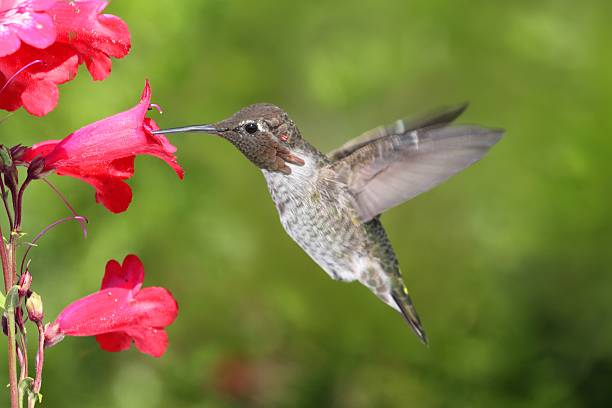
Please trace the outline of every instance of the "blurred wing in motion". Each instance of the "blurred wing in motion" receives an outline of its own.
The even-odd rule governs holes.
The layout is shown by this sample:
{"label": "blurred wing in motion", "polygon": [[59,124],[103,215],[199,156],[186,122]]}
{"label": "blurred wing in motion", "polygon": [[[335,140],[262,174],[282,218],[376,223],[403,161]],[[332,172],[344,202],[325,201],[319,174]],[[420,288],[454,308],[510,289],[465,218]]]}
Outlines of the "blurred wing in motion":
{"label": "blurred wing in motion", "polygon": [[336,157],[342,157],[331,164],[337,172],[339,181],[348,185],[356,201],[356,208],[361,221],[365,223],[390,208],[402,203],[432,188],[478,160],[502,137],[503,130],[467,125],[444,126],[461,113],[463,109],[457,109],[444,116],[438,116],[439,121],[424,121],[427,127],[402,131],[400,123],[369,132],[364,135],[372,134],[368,143],[365,139],[355,142],[356,149],[343,157],[342,149],[337,150]]}
{"label": "blurred wing in motion", "polygon": [[467,109],[469,103],[465,103],[460,105],[449,108],[444,108],[426,114],[398,120],[390,125],[382,126],[372,129],[349,141],[337,149],[327,153],[332,161],[341,159],[349,155],[358,149],[378,139],[394,135],[400,135],[415,130],[424,128],[445,126],[451,123]]}

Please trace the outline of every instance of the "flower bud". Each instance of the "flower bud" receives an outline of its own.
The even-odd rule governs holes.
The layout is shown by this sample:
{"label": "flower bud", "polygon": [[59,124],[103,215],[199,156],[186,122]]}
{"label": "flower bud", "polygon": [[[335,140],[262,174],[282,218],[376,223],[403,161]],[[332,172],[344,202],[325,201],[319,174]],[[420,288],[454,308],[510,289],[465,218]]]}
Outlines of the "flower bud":
{"label": "flower bud", "polygon": [[6,337],[7,335],[8,337],[8,320],[6,314],[3,313],[2,316],[1,321],[2,331]]}
{"label": "flower bud", "polygon": [[20,161],[24,154],[28,149],[28,148],[20,144],[19,144],[10,148],[10,152],[11,156],[14,161]]}
{"label": "flower bud", "polygon": [[41,297],[36,292],[32,292],[30,296],[26,302],[26,307],[28,314],[29,319],[34,322],[37,323],[42,321],[44,316],[43,309],[43,305]]}
{"label": "flower bud", "polygon": [[32,276],[28,270],[26,268],[26,272],[22,274],[19,280],[19,290],[18,292],[20,297],[23,297],[27,295],[30,289],[32,281]]}
{"label": "flower bud", "polygon": [[28,173],[28,178],[33,179],[37,179],[41,177],[41,176],[45,171],[45,161],[43,157],[39,156],[32,160],[29,165],[27,175]]}

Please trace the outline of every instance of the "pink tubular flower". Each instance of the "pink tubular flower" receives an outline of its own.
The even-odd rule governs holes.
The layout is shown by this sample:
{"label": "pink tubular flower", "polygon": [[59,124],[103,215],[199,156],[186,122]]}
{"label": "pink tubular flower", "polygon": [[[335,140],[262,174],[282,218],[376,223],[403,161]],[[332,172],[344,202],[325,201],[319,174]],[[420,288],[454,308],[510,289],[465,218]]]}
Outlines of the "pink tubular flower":
{"label": "pink tubular flower", "polygon": [[62,140],[50,140],[35,145],[24,154],[23,161],[30,162],[39,155],[44,158],[44,172],[54,171],[59,175],[66,175],[80,179],[92,185],[96,190],[96,200],[115,213],[125,211],[131,202],[132,194],[131,189],[123,180],[130,178],[134,173],[135,155],[144,154],[155,156],[163,160],[174,169],[179,177],[183,179],[183,171],[178,164],[174,155],[176,149],[163,135],[153,135],[150,131],[159,129],[152,119],[145,117],[150,105],[151,91],[147,80],[139,103],[132,109],[101,120],[79,129]]}
{"label": "pink tubular flower", "polygon": [[[27,111],[34,115],[43,116],[55,107],[59,96],[57,86],[74,78],[81,63],[85,63],[94,80],[101,80],[107,77],[111,69],[111,57],[122,58],[130,51],[130,36],[127,25],[116,16],[101,13],[108,3],[102,0],[0,0],[0,90],[0,108],[12,111],[23,105]],[[13,81],[7,83],[13,77]]]}
{"label": "pink tubular flower", "polygon": [[102,349],[111,352],[128,350],[133,340],[138,351],[157,357],[163,356],[168,344],[168,337],[164,329],[174,321],[178,313],[178,304],[167,289],[159,287],[149,287],[141,289],[144,277],[144,268],[139,258],[134,255],[127,255],[121,266],[116,260],[111,260],[107,263],[101,289],[97,292],[73,302],[64,309],[55,321],[45,327],[45,346],[51,346],[62,340],[64,336],[94,336]]}

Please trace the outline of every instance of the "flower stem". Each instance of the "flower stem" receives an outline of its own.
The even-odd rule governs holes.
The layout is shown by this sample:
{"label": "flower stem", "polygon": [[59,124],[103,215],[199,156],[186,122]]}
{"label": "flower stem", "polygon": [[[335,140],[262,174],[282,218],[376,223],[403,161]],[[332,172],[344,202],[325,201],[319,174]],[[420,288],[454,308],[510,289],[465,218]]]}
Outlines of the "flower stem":
{"label": "flower stem", "polygon": [[28,375],[28,369],[27,348],[24,336],[20,336],[20,344],[17,351],[20,367],[19,382],[25,379]]}
{"label": "flower stem", "polygon": [[25,190],[32,180],[28,176],[19,190],[15,207],[15,217],[14,230],[18,233],[20,229],[22,217],[23,197]]}
{"label": "flower stem", "polygon": [[12,282],[11,273],[8,262],[8,255],[6,246],[4,242],[4,236],[0,225],[0,240],[2,240],[0,247],[0,256],[1,260],[4,279],[5,289],[6,294],[12,286]]}
{"label": "flower stem", "polygon": [[[8,362],[11,408],[18,408],[18,394],[17,371],[17,362],[15,334],[15,313],[14,306],[6,310],[8,322]],[[13,251],[12,236],[9,240],[8,251],[4,241],[4,236],[0,226],[0,254],[5,286],[5,291],[8,298],[8,294],[13,285],[13,277],[15,269],[15,258],[10,256]]]}
{"label": "flower stem", "polygon": [[9,380],[11,408],[18,408],[19,399],[18,394],[17,371],[17,362],[16,343],[15,339],[16,335],[15,315],[15,311],[14,307],[9,307],[6,311],[8,322],[8,358]]}
{"label": "flower stem", "polygon": [[44,177],[42,179],[54,192],[60,199],[69,210],[72,214],[74,216],[78,216],[77,212],[76,211],[64,196],[59,189],[54,186],[51,182]]}
{"label": "flower stem", "polygon": [[41,321],[37,322],[39,344],[36,359],[36,373],[32,391],[29,395],[28,402],[28,408],[33,408],[34,407],[39,396],[42,380],[42,372],[44,361],[44,327]]}
{"label": "flower stem", "polygon": [[16,314],[16,338],[18,343],[17,348],[17,354],[20,367],[19,378],[19,384],[21,384],[21,381],[28,377],[28,354],[27,347],[26,330],[24,326],[24,322],[19,322],[20,316]]}
{"label": "flower stem", "polygon": [[8,195],[1,177],[0,178],[0,191],[2,196],[2,200],[6,211],[10,229],[12,232],[13,228],[13,218],[7,201]]}
{"label": "flower stem", "polygon": [[46,227],[38,234],[35,237],[30,243],[23,256],[20,267],[20,273],[23,273],[24,267],[26,263],[27,257],[31,249],[35,246],[39,239],[43,237],[47,232],[59,225],[68,221],[74,220],[79,222],[83,229],[83,235],[85,239],[87,236],[87,230],[84,226],[88,221],[86,217],[81,216],[73,216],[64,218],[56,221],[52,223]]}

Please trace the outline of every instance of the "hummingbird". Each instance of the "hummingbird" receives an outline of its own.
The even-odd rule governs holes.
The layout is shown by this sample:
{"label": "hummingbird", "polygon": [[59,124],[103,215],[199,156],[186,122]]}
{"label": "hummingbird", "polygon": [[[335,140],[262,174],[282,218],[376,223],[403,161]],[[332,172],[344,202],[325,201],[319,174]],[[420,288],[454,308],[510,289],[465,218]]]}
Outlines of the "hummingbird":
{"label": "hummingbird", "polygon": [[228,118],[215,123],[180,127],[154,131],[155,135],[183,132],[204,132],[227,139],[249,160],[262,171],[282,225],[287,233],[332,279],[345,282],[358,281],[375,294],[378,298],[401,314],[419,339],[427,345],[428,339],[400,271],[398,260],[380,219],[381,213],[432,188],[480,159],[502,136],[503,130],[486,128],[474,125],[452,125],[453,121],[465,111],[467,104],[439,110],[372,129],[327,154],[323,153],[307,141],[286,112],[273,104],[257,103],[243,108]]}

